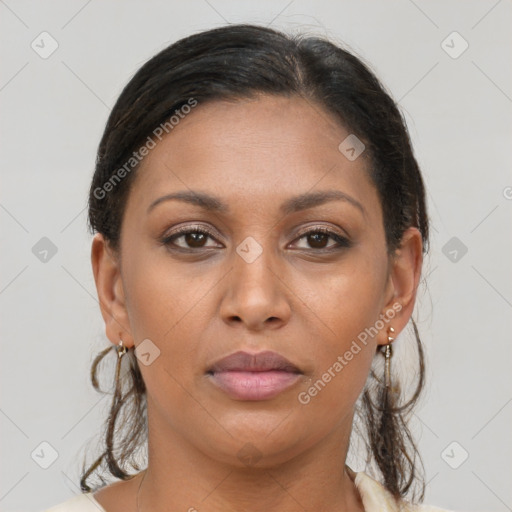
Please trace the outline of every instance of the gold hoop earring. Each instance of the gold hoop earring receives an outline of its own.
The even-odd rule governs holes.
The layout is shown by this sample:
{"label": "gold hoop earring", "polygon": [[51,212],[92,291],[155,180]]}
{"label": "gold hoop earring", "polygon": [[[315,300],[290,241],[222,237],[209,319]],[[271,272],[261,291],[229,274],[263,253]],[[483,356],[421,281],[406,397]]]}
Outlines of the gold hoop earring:
{"label": "gold hoop earring", "polygon": [[115,377],[114,381],[115,385],[114,392],[114,399],[115,401],[119,400],[120,390],[120,376],[121,362],[123,355],[127,353],[128,349],[120,338],[119,345],[115,346],[116,352],[118,356],[116,364]]}
{"label": "gold hoop earring", "polygon": [[119,360],[128,350],[127,348],[124,344],[121,338],[119,342],[120,343],[116,346],[116,350],[118,355]]}
{"label": "gold hoop earring", "polygon": [[392,348],[391,344],[396,338],[389,336],[389,333],[394,333],[395,331],[394,327],[389,327],[388,332],[388,344],[385,345],[385,349],[384,353],[385,359],[385,369],[384,382],[387,389],[391,388],[391,367],[390,369],[392,353]]}

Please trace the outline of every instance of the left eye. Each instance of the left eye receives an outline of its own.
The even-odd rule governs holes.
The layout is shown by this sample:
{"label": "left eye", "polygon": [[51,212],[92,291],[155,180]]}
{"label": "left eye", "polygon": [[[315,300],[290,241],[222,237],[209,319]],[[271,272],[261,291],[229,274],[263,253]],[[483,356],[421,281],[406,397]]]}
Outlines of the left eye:
{"label": "left eye", "polygon": [[[349,247],[350,244],[347,238],[343,237],[332,231],[325,228],[315,228],[300,235],[297,240],[306,239],[308,244],[313,248],[320,249],[329,249],[343,247]],[[324,242],[327,242],[328,238],[334,240],[336,243],[329,246],[325,246]]]}
{"label": "left eye", "polygon": [[[165,245],[174,245],[181,249],[193,249],[205,247],[202,243],[209,238],[213,238],[210,232],[200,227],[189,227],[180,230],[177,232],[163,239],[162,242]],[[183,238],[187,246],[181,246],[173,242],[180,239]]]}

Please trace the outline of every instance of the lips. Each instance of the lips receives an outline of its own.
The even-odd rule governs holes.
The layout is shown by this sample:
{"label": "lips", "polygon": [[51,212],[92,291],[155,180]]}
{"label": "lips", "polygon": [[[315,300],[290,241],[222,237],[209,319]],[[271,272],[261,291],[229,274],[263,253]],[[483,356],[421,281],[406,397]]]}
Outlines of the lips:
{"label": "lips", "polygon": [[300,369],[283,356],[275,352],[268,351],[252,354],[241,350],[214,363],[206,373],[213,384],[232,398],[238,400],[263,400],[274,398],[297,382],[303,374]]}
{"label": "lips", "polygon": [[227,371],[240,371],[261,372],[274,370],[285,371],[295,373],[301,373],[299,369],[283,356],[273,351],[266,351],[253,354],[243,351],[239,351],[216,362],[208,371],[213,373]]}

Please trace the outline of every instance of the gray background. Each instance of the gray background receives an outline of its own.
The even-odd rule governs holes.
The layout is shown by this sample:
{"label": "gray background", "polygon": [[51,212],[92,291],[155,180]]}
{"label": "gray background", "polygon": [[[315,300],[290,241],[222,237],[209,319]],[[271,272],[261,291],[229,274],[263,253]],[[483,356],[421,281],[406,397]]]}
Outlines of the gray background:
{"label": "gray background", "polygon": [[[90,236],[86,230],[86,197],[98,143],[110,109],[124,85],[141,64],[172,41],[196,31],[234,22],[254,22],[288,30],[307,30],[345,43],[370,64],[403,109],[426,181],[432,228],[432,252],[425,262],[426,288],[422,283],[415,314],[426,349],[429,387],[412,420],[426,468],[428,485],[425,502],[461,511],[512,511],[512,406],[510,322],[512,305],[511,252],[512,177],[510,171],[511,102],[511,1],[265,1],[80,1],[35,2],[0,0],[1,67],[0,90],[2,144],[0,214],[3,252],[0,279],[0,304],[2,317],[0,437],[1,450],[0,510],[37,511],[77,494],[80,459],[99,431],[111,400],[95,393],[88,380],[92,357],[107,344],[90,265]],[[48,56],[53,41],[59,46]],[[59,455],[52,464],[52,448]]]}

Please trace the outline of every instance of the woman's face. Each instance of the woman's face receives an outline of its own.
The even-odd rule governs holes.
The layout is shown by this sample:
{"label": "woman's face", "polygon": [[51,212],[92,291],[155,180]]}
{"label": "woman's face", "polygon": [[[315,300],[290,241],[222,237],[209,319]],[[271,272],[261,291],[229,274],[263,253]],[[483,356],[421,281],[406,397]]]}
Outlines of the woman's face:
{"label": "woman's face", "polygon": [[[411,249],[395,267],[386,250],[382,213],[378,194],[367,174],[365,153],[354,160],[338,149],[349,133],[319,106],[298,98],[261,96],[250,101],[200,103],[144,158],[130,192],[121,230],[121,267],[103,251],[102,235],[96,235],[93,247],[93,264],[109,338],[116,345],[121,337],[127,346],[138,346],[139,365],[147,388],[150,430],[156,435],[178,438],[213,458],[239,465],[245,464],[244,453],[253,451],[262,465],[285,461],[328,438],[345,438],[351,426],[354,404],[364,385],[378,344],[387,343],[387,327],[395,326],[395,336],[406,324],[413,306],[420,262],[419,232],[411,227]],[[270,371],[263,375],[222,372],[210,374],[213,363],[239,350],[253,354],[273,350],[290,361],[299,372]],[[203,198],[199,201],[164,198],[177,193]],[[378,333],[373,337],[364,330],[377,326]],[[226,391],[220,386],[228,381],[234,386]],[[184,227],[192,234],[175,234]]]}

